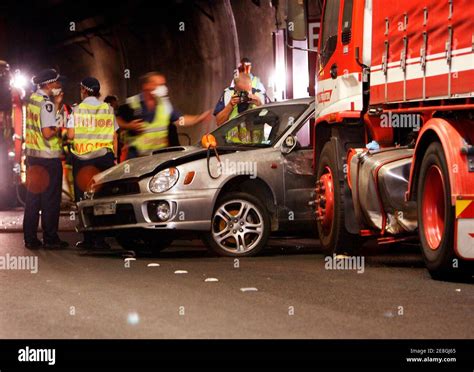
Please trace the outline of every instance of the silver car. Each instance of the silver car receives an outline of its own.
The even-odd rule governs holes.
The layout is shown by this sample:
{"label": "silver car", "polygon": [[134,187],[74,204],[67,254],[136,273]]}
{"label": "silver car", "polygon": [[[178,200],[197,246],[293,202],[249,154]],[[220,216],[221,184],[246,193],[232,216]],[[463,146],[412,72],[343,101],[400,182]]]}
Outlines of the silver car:
{"label": "silver car", "polygon": [[150,249],[155,252],[163,249],[175,239],[183,239],[198,233],[210,249],[220,255],[237,257],[255,255],[266,245],[269,235],[273,232],[280,231],[297,233],[310,230],[314,222],[312,210],[308,204],[315,182],[312,165],[312,123],[315,107],[314,99],[308,98],[269,104],[247,111],[216,129],[212,134],[218,146],[207,148],[201,145],[165,148],[149,156],[129,160],[95,176],[85,197],[78,205],[80,220],[79,231],[99,231],[115,237],[120,244],[127,249]]}

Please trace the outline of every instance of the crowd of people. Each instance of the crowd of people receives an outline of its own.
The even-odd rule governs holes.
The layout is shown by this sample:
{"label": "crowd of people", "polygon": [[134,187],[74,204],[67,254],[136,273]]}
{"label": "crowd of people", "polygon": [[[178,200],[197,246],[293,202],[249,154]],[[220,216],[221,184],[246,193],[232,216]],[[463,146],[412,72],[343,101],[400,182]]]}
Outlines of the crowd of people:
{"label": "crowd of people", "polygon": [[[71,192],[76,202],[82,199],[93,176],[125,160],[148,155],[162,148],[179,145],[178,128],[191,126],[210,120],[211,110],[195,115],[183,115],[174,108],[169,97],[165,76],[158,72],[150,72],[140,78],[141,93],[126,99],[125,103],[120,106],[118,97],[110,95],[101,100],[101,84],[95,77],[86,77],[79,83],[81,102],[72,107],[64,103],[63,78],[55,69],[45,69],[32,78],[37,89],[27,101],[25,142],[26,152],[26,197],[23,228],[25,247],[29,249],[64,249],[69,244],[59,238],[58,230],[62,190],[63,168],[62,160],[66,154],[65,166],[69,169],[73,186]],[[236,70],[231,84],[224,90],[215,107],[214,114],[218,126],[251,108],[262,105],[267,99],[264,86],[258,77],[251,73],[252,62],[244,57]],[[75,245],[82,249],[100,249],[109,248],[104,239],[97,234],[85,233],[83,239]],[[37,237],[40,214],[43,233],[43,241]]]}

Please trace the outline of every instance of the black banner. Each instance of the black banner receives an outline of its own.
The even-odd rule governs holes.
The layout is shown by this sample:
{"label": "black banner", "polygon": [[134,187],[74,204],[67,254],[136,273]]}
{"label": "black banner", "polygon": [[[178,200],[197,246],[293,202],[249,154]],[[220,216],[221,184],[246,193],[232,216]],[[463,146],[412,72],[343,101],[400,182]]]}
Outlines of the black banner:
{"label": "black banner", "polygon": [[238,369],[243,370],[266,370],[273,369],[292,371],[365,371],[369,370],[388,371],[426,370],[431,371],[474,371],[474,343],[470,340],[274,340],[80,340],[2,340],[0,344],[0,372],[38,370],[64,371],[127,370],[133,371],[185,369],[189,370],[216,369],[222,371]]}

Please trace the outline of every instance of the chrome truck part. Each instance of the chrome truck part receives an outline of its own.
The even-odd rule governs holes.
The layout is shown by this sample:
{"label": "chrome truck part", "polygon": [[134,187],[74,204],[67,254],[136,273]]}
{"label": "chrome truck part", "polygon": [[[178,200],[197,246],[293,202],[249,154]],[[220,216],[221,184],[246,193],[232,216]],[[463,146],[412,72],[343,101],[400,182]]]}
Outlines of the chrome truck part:
{"label": "chrome truck part", "polygon": [[417,221],[416,202],[406,202],[405,197],[408,187],[409,174],[413,153],[413,149],[403,148],[391,148],[373,152],[362,149],[357,149],[357,154],[351,158],[349,175],[352,187],[352,197],[357,219],[372,229],[383,230],[392,234],[396,234],[415,231],[417,227]]}

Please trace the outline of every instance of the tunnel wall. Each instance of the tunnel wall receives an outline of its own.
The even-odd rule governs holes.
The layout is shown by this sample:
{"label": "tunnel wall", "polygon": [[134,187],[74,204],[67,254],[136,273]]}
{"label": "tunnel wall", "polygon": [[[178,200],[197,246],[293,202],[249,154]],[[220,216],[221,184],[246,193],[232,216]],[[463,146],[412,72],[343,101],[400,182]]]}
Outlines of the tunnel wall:
{"label": "tunnel wall", "polygon": [[[184,114],[196,114],[208,109],[213,109],[223,90],[231,81],[237,61],[244,56],[252,60],[254,67],[252,72],[260,76],[266,86],[273,66],[272,35],[274,28],[275,13],[269,1],[261,1],[259,5],[251,0],[190,1],[155,3],[136,0],[139,6],[133,7],[131,2],[116,4],[122,14],[110,20],[105,13],[79,20],[65,18],[54,38],[42,32],[35,32],[19,21],[10,24],[10,34],[15,35],[17,43],[8,43],[12,64],[16,64],[31,74],[48,66],[57,67],[68,79],[65,88],[67,103],[79,101],[78,82],[85,76],[95,76],[101,81],[103,98],[109,94],[116,94],[122,102],[129,96],[139,91],[138,77],[149,71],[156,70],[163,72],[167,77],[171,98],[176,109]],[[190,134],[194,143],[201,135],[215,127],[213,123],[179,130]],[[75,21],[75,31],[68,29],[70,19]],[[64,41],[52,44],[51,39]],[[89,34],[85,30],[95,30]]]}

